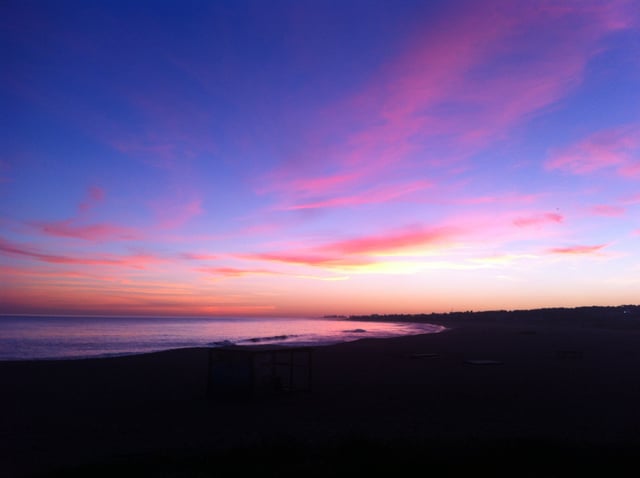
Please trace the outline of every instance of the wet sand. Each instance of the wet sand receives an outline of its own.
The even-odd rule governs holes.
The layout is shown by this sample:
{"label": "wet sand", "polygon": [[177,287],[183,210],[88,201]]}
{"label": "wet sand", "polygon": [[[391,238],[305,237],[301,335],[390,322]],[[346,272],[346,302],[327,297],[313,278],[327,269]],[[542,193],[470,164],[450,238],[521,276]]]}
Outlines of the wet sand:
{"label": "wet sand", "polygon": [[316,348],[313,355],[313,388],[310,392],[222,402],[207,400],[207,349],[188,349],[119,358],[63,361],[0,362],[2,421],[0,428],[2,476],[219,476],[222,470],[258,472],[265,476],[330,476],[377,471],[399,472],[416,465],[446,477],[472,472],[476,476],[572,476],[599,469],[623,477],[640,444],[640,327],[633,321],[474,320],[437,321],[451,329],[443,333],[388,339],[364,339],[356,342]]}

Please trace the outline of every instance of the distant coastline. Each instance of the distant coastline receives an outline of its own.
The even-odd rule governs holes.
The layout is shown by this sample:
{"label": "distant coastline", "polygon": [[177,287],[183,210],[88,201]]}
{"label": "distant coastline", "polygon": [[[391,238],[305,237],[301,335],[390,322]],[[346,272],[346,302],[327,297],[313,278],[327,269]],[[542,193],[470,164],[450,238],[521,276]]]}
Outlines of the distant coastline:
{"label": "distant coastline", "polygon": [[519,310],[467,311],[442,313],[402,314],[337,315],[326,316],[323,318],[339,318],[348,320],[369,321],[414,322],[431,322],[469,320],[497,320],[520,319],[563,320],[613,320],[617,319],[632,320],[640,320],[640,305],[622,305],[618,306],[584,306],[572,308],[546,308]]}

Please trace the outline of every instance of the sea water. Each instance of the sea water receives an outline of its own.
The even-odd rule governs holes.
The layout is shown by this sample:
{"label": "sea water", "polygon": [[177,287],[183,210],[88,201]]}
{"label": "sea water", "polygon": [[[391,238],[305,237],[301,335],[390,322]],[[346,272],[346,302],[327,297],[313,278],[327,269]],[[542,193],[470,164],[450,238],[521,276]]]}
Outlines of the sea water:
{"label": "sea water", "polygon": [[284,345],[325,345],[371,337],[379,338],[441,332],[444,328],[438,325],[419,323],[368,322],[339,319],[247,318],[179,318],[81,317],[0,316],[0,360],[61,359],[73,359],[137,354],[171,349],[191,347],[213,347],[227,345],[277,344]]}

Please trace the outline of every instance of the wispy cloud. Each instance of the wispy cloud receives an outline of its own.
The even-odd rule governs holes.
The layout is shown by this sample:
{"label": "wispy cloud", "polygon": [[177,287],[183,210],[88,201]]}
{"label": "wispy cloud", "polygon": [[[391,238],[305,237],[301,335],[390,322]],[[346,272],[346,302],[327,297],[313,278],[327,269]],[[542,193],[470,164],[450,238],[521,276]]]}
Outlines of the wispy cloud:
{"label": "wispy cloud", "polygon": [[26,277],[30,279],[47,279],[76,278],[80,279],[93,278],[99,277],[91,273],[84,271],[51,269],[28,267],[5,266],[1,266],[0,271],[7,277],[11,277],[11,281],[15,281],[17,277]]}
{"label": "wispy cloud", "polygon": [[601,244],[597,245],[579,245],[563,247],[552,248],[548,249],[548,252],[553,254],[572,255],[584,255],[593,254],[597,253],[606,247],[607,247],[607,244]]}
{"label": "wispy cloud", "polygon": [[[581,82],[587,63],[601,48],[600,42],[607,34],[627,26],[623,14],[625,2],[616,1],[605,5],[594,2],[566,3],[560,8],[553,3],[497,2],[495,8],[487,9],[485,4],[470,2],[462,9],[452,10],[437,23],[410,36],[405,48],[390,64],[384,65],[371,83],[364,85],[358,94],[328,109],[341,126],[349,118],[353,119],[349,133],[339,134],[326,123],[318,126],[332,141],[310,143],[307,151],[295,155],[268,179],[271,190],[279,195],[286,208],[323,207],[364,204],[362,197],[351,193],[367,183],[392,180],[397,171],[436,175],[460,167],[460,163],[492,142],[503,137],[515,126],[560,100]],[[393,200],[397,197],[383,195],[381,201]],[[542,36],[537,33],[541,30],[549,33]]]}
{"label": "wispy cloud", "polygon": [[415,193],[429,188],[432,184],[428,181],[414,181],[404,184],[396,184],[389,186],[380,187],[367,189],[359,193],[345,196],[338,196],[314,200],[309,198],[299,203],[291,205],[284,205],[281,209],[290,210],[315,209],[321,208],[344,207],[371,204],[387,203],[396,200],[405,199]]}
{"label": "wispy cloud", "polygon": [[88,190],[85,199],[79,204],[78,208],[80,213],[85,213],[87,212],[98,204],[104,201],[106,194],[104,189],[100,187],[96,186],[91,186]]}
{"label": "wispy cloud", "polygon": [[174,229],[182,227],[194,218],[202,214],[204,210],[202,205],[203,201],[199,198],[183,200],[175,197],[169,197],[153,200],[150,205],[156,216],[157,220],[157,226],[161,229]]}
{"label": "wispy cloud", "polygon": [[564,217],[560,214],[556,213],[544,213],[530,216],[520,217],[514,219],[513,224],[519,227],[537,226],[546,224],[561,223],[564,221]]}
{"label": "wispy cloud", "polygon": [[134,228],[108,223],[93,222],[91,218],[94,213],[94,209],[104,202],[106,194],[104,189],[96,186],[91,186],[86,193],[85,198],[81,200],[77,207],[77,212],[72,218],[54,221],[33,221],[28,224],[40,234],[49,236],[62,237],[99,242],[111,240],[131,240],[141,238],[141,233]]}
{"label": "wispy cloud", "polygon": [[432,246],[438,246],[449,243],[460,235],[460,229],[451,227],[430,228],[416,227],[411,227],[406,229],[383,234],[360,237],[331,243],[321,246],[317,250],[347,255],[380,254],[399,252],[418,247]]}
{"label": "wispy cloud", "polygon": [[166,262],[166,259],[152,254],[138,253],[127,255],[103,254],[92,256],[81,256],[57,254],[53,254],[40,250],[36,248],[14,243],[0,237],[0,253],[11,256],[34,259],[43,262],[57,264],[68,264],[102,266],[119,266],[138,269],[143,269],[152,264]]}
{"label": "wispy cloud", "polygon": [[242,277],[252,275],[279,275],[280,273],[273,271],[265,269],[247,269],[228,267],[204,267],[200,268],[197,268],[196,271],[202,272],[216,276],[231,277]]}
{"label": "wispy cloud", "polygon": [[333,267],[342,266],[361,266],[378,262],[376,256],[393,255],[403,253],[409,255],[429,249],[445,247],[460,235],[460,229],[450,227],[432,228],[413,227],[380,234],[359,237],[316,245],[315,247],[301,248],[293,251],[250,254],[241,257],[256,260],[279,262],[300,265]]}
{"label": "wispy cloud", "polygon": [[189,252],[178,254],[181,259],[197,261],[215,260],[219,258],[219,255],[206,253]]}
{"label": "wispy cloud", "polygon": [[[283,271],[278,271],[269,269],[255,268],[220,267],[203,267],[203,268],[194,269],[199,272],[203,272],[211,275],[215,278],[239,278],[257,276],[284,276],[296,279],[314,280],[323,281],[339,281],[348,280],[349,277],[341,275],[321,275],[301,274]],[[283,263],[288,261],[279,261]]]}
{"label": "wispy cloud", "polygon": [[535,254],[527,253],[507,253],[505,254],[498,254],[472,259],[472,263],[473,262],[484,265],[488,267],[509,265],[513,263],[525,260],[536,260],[539,256]]}
{"label": "wispy cloud", "polygon": [[612,205],[598,205],[591,207],[589,211],[594,215],[600,216],[615,217],[619,217],[625,215],[626,211],[624,207]]}
{"label": "wispy cloud", "polygon": [[[392,229],[378,233],[319,243],[308,246],[293,243],[279,250],[242,255],[240,258],[333,269],[353,270],[358,269],[383,272],[387,269],[410,271],[411,267],[402,260],[412,261],[416,266],[413,270],[422,270],[435,267],[437,255],[444,257],[458,249],[468,252],[454,260],[469,261],[464,268],[479,268],[479,262],[474,261],[473,250],[483,249],[488,243],[496,247],[503,247],[511,242],[545,240],[560,234],[557,226],[564,224],[564,216],[555,212],[534,212],[518,213],[510,211],[496,214],[468,214],[451,217],[441,224],[429,226],[418,225]],[[455,269],[452,261],[442,259],[440,264],[448,264],[449,268]],[[421,263],[420,257],[429,257],[429,265]]]}
{"label": "wispy cloud", "polygon": [[564,149],[553,153],[546,163],[547,170],[559,170],[578,175],[592,174],[604,170],[610,170],[621,176],[629,178],[636,178],[640,173],[640,125],[633,124],[599,131]]}
{"label": "wispy cloud", "polygon": [[625,177],[630,178],[636,179],[636,178],[640,177],[640,147],[635,149],[637,153],[635,159],[633,159],[626,164],[621,167],[619,171],[619,174]]}
{"label": "wispy cloud", "polygon": [[362,258],[344,257],[336,255],[324,254],[312,250],[310,251],[288,252],[274,252],[247,254],[238,256],[241,258],[253,260],[276,262],[289,264],[322,267],[353,266],[369,264],[373,262],[371,259]]}
{"label": "wispy cloud", "polygon": [[138,232],[131,228],[110,224],[77,224],[77,219],[68,219],[68,220],[32,223],[40,233],[52,236],[65,237],[93,241],[120,240],[131,240],[139,237]]}
{"label": "wispy cloud", "polygon": [[179,316],[197,315],[202,316],[225,315],[263,315],[273,313],[276,307],[264,300],[258,300],[252,297],[231,297],[227,295],[216,295],[177,286],[163,288],[158,284],[141,285],[96,289],[76,284],[71,287],[65,284],[56,283],[36,288],[9,288],[3,292],[3,310],[8,312],[17,311],[24,313],[60,313],[107,314],[114,315],[122,314],[133,315]]}
{"label": "wispy cloud", "polygon": [[494,204],[498,203],[514,205],[515,204],[530,204],[534,203],[541,198],[542,194],[532,194],[510,193],[512,194],[475,196],[448,199],[450,202],[457,205],[470,205],[472,206],[477,205]]}
{"label": "wispy cloud", "polygon": [[633,205],[637,205],[640,204],[640,194],[636,194],[629,196],[625,197],[621,200],[622,204],[629,206]]}

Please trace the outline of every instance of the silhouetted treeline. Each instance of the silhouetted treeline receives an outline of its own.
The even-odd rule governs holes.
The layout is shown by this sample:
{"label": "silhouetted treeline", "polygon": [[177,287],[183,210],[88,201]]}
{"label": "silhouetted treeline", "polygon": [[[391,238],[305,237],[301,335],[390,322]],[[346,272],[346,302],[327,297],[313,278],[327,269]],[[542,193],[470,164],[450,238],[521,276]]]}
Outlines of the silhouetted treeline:
{"label": "silhouetted treeline", "polygon": [[345,317],[350,320],[378,321],[413,322],[431,322],[441,320],[468,320],[537,319],[561,320],[574,319],[604,320],[611,319],[640,319],[640,305],[624,305],[620,306],[590,306],[571,308],[546,308],[526,310],[501,310],[476,312],[472,311],[441,313],[417,314],[387,314],[353,315]]}

